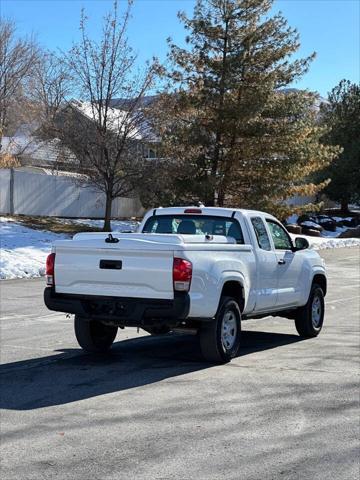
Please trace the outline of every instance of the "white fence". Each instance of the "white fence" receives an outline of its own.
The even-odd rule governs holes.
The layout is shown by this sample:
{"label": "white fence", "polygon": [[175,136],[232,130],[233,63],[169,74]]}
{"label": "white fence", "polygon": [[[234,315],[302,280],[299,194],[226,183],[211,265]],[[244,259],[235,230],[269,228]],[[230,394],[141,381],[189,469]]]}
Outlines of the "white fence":
{"label": "white fence", "polygon": [[[15,214],[49,216],[89,218],[102,218],[105,210],[105,195],[91,187],[82,187],[76,184],[72,178],[64,176],[39,174],[13,169],[0,169],[0,214]],[[135,198],[118,198],[113,201],[112,210],[112,218],[119,218],[141,216],[144,211],[139,200]]]}
{"label": "white fence", "polygon": [[0,214],[5,214],[10,213],[11,207],[11,200],[10,189],[11,175],[9,169],[0,169]]}

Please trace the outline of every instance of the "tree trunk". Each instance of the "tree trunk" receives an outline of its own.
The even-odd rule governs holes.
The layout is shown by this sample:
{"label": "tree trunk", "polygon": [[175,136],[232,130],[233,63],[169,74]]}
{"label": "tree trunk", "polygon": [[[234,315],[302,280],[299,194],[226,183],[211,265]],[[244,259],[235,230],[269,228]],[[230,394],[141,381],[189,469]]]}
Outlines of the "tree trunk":
{"label": "tree trunk", "polygon": [[210,207],[216,206],[216,194],[215,189],[210,189],[212,190],[209,190],[205,196],[205,197],[200,199],[204,204],[205,206]]}
{"label": "tree trunk", "polygon": [[216,132],[215,144],[213,160],[211,171],[211,179],[213,183],[212,201],[208,203],[208,206],[222,206],[223,202],[223,198],[220,198],[220,205],[219,203],[218,180],[219,168],[221,167],[220,163],[222,158],[222,146],[221,148],[223,133],[224,107],[225,89],[225,85],[227,70],[226,61],[227,63],[228,43],[228,37],[229,21],[228,18],[225,22],[225,28],[222,52],[222,68],[220,80],[219,105],[218,106],[218,128]]}
{"label": "tree trunk", "polygon": [[349,213],[348,201],[346,199],[342,199],[341,202],[341,212],[344,213]]}
{"label": "tree trunk", "polygon": [[224,190],[222,185],[220,185],[218,190],[217,199],[217,206],[219,207],[223,207],[224,205],[225,197]]}
{"label": "tree trunk", "polygon": [[111,221],[110,223],[111,218],[111,214],[112,202],[113,200],[111,196],[107,195],[106,198],[105,214],[104,221],[103,231],[108,232],[112,231],[111,230]]}

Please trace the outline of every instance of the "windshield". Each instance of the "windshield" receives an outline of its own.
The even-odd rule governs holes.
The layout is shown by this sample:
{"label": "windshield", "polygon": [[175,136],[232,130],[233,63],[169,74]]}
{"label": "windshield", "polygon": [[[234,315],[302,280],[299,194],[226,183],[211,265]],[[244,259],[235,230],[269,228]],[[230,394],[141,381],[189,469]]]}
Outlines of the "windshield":
{"label": "windshield", "polygon": [[150,217],[146,222],[143,229],[143,233],[175,234],[190,235],[221,235],[233,237],[238,244],[244,244],[243,236],[240,225],[237,220],[231,218],[214,216],[181,214],[176,214],[172,215],[162,215]]}

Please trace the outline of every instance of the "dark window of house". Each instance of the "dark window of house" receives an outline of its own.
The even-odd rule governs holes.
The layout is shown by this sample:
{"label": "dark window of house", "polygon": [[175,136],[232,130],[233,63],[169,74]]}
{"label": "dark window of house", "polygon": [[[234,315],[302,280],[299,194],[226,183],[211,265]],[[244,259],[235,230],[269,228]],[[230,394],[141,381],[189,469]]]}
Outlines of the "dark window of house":
{"label": "dark window of house", "polygon": [[145,146],[144,149],[144,157],[148,159],[156,159],[157,157],[157,153],[156,149],[151,147]]}

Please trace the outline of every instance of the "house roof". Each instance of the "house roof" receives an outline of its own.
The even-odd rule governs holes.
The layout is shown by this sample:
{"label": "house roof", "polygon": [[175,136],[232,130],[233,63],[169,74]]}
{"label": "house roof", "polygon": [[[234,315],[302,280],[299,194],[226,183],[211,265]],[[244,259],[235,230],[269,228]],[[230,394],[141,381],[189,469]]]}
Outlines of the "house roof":
{"label": "house roof", "polygon": [[[110,104],[112,108],[127,110],[134,100],[133,99],[125,98],[115,98],[111,100]],[[159,95],[148,95],[150,96],[145,96],[140,99],[139,102],[139,108],[147,107],[150,105],[159,98]]]}
{"label": "house roof", "polygon": [[60,144],[60,139],[55,139],[47,141],[42,141],[29,134],[23,134],[19,133],[12,137],[2,137],[0,152],[3,153],[8,153],[14,156],[31,158],[36,163],[43,165],[50,165],[57,162],[74,162],[75,156],[70,151],[65,149]]}
{"label": "house roof", "polygon": [[[125,109],[121,109],[117,107],[111,107],[107,109],[108,126],[115,132],[120,132],[125,128],[126,124],[131,125],[133,121],[133,126],[130,131],[131,138],[138,140],[155,141],[156,139],[150,137],[153,137],[150,132],[149,124],[143,115],[140,108],[136,110],[137,119],[133,116]],[[91,102],[83,101],[73,101],[70,105],[91,121],[99,121],[99,110],[92,105]]]}

